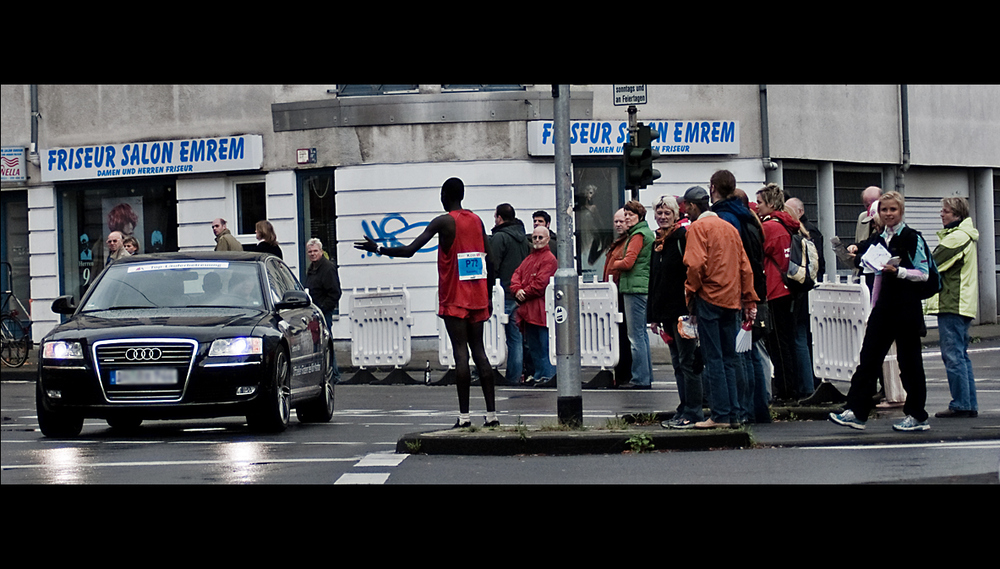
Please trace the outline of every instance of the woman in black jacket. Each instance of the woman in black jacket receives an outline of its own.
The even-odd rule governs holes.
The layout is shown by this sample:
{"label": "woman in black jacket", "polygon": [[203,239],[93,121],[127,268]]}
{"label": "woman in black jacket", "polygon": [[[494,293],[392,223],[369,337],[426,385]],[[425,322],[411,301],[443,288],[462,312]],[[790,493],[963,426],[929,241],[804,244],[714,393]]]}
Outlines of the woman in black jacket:
{"label": "woman in black jacket", "polygon": [[663,426],[674,428],[688,428],[703,420],[703,393],[701,375],[694,372],[697,349],[697,340],[684,338],[678,333],[677,324],[680,317],[688,314],[685,298],[684,285],[687,273],[683,260],[686,243],[686,227],[681,224],[678,205],[674,196],[662,196],[654,206],[654,217],[658,226],[651,256],[647,306],[647,319],[654,333],[666,335],[678,388],[680,403],[672,420],[663,422]]}
{"label": "woman in black jacket", "polygon": [[251,246],[244,246],[244,251],[253,251],[265,253],[269,253],[283,259],[281,250],[272,224],[266,220],[261,220],[256,223],[255,228],[255,235],[259,242],[255,245]]}
{"label": "woman in black jacket", "polygon": [[907,394],[903,409],[906,416],[903,421],[893,426],[896,431],[922,431],[930,428],[927,423],[925,375],[922,362],[920,338],[925,332],[921,300],[923,283],[927,281],[929,274],[929,252],[920,233],[903,223],[904,197],[893,191],[882,195],[879,200],[879,215],[885,230],[869,240],[867,249],[880,245],[886,249],[893,260],[877,269],[872,292],[872,307],[867,323],[858,366],[852,378],[844,413],[830,413],[830,421],[856,429],[864,429],[874,402],[876,379],[891,345],[896,343],[901,382]]}

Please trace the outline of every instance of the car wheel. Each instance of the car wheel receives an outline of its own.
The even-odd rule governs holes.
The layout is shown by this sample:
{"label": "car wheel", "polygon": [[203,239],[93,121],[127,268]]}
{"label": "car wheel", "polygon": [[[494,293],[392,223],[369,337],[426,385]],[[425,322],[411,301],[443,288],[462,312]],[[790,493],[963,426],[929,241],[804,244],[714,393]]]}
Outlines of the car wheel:
{"label": "car wheel", "polygon": [[249,426],[255,431],[268,432],[281,432],[287,428],[291,411],[291,399],[290,370],[288,356],[283,347],[276,352],[272,380],[260,399],[256,411],[247,417]]}
{"label": "car wheel", "polygon": [[316,399],[300,405],[296,410],[300,422],[308,423],[317,422],[328,422],[332,419],[334,412],[335,395],[333,377],[333,370],[330,359],[333,352],[328,350],[325,357],[322,392]]}
{"label": "car wheel", "polygon": [[36,412],[41,432],[45,437],[62,438],[74,437],[80,434],[84,421],[83,417],[68,413],[52,411],[45,407],[40,382],[36,382]]}
{"label": "car wheel", "polygon": [[105,419],[110,427],[115,430],[126,431],[131,431],[137,429],[142,424],[143,419],[137,417],[123,416],[117,416]]}

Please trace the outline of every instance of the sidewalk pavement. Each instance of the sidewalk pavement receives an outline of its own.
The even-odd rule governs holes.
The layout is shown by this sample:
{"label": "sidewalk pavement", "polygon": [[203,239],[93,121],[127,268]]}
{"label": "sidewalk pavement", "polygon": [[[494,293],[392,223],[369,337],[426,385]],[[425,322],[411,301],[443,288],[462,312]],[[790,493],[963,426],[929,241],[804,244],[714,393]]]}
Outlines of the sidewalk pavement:
{"label": "sidewalk pavement", "polygon": [[[621,418],[629,428],[613,429],[589,424],[578,430],[530,429],[522,425],[504,425],[499,428],[452,429],[403,435],[397,442],[396,453],[492,455],[545,454],[598,454],[659,450],[850,445],[985,440],[1000,440],[1000,413],[981,411],[979,417],[972,419],[931,419],[931,429],[923,432],[895,432],[891,426],[903,417],[901,406],[879,406],[863,431],[837,426],[827,420],[830,412],[841,410],[839,405],[772,407],[773,423],[704,431],[665,429],[659,423],[673,416],[671,411],[639,416],[626,415]],[[427,361],[438,376],[441,371],[436,350],[412,351],[411,364],[403,370],[421,381]],[[2,381],[24,380],[33,381],[37,376],[37,346],[21,368],[2,368]],[[1000,323],[972,327],[971,336],[980,340],[1000,339]],[[653,348],[654,363],[670,364],[667,347]],[[936,328],[929,330],[924,342],[924,349],[932,349],[939,344]],[[338,360],[345,361],[346,344],[338,347]],[[359,370],[344,367],[342,373],[346,378]]]}

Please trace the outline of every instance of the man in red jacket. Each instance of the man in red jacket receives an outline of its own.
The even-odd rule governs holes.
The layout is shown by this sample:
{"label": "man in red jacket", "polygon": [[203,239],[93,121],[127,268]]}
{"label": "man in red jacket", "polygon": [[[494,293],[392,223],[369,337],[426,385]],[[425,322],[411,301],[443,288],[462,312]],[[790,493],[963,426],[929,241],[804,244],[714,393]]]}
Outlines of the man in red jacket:
{"label": "man in red jacket", "polygon": [[470,352],[478,370],[487,410],[485,427],[499,427],[495,412],[495,382],[492,369],[485,351],[483,336],[484,322],[489,319],[491,306],[489,284],[495,281],[492,256],[482,221],[476,214],[463,208],[461,203],[464,198],[464,184],[459,178],[450,178],[442,185],[441,200],[446,213],[433,219],[419,236],[409,245],[397,247],[382,247],[366,235],[364,241],[354,243],[356,248],[381,255],[410,258],[434,236],[438,235],[439,308],[438,315],[443,319],[452,344],[460,411],[455,428],[471,427],[469,405],[471,378],[469,363]]}
{"label": "man in red jacket", "polygon": [[555,367],[550,363],[547,321],[545,305],[545,290],[558,267],[558,261],[549,248],[550,234],[545,226],[537,226],[532,233],[532,250],[515,271],[511,279],[510,289],[519,305],[516,313],[528,344],[535,370],[536,384],[549,382],[555,375]]}

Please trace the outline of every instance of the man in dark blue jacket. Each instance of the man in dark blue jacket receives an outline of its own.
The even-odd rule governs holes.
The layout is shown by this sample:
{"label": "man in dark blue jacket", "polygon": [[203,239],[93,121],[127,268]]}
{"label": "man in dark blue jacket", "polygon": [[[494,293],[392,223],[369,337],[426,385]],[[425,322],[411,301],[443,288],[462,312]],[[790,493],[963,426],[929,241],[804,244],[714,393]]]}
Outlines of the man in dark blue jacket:
{"label": "man in dark blue jacket", "polygon": [[519,385],[524,365],[524,343],[522,333],[515,321],[517,302],[510,290],[511,278],[514,272],[531,251],[531,246],[526,236],[524,224],[516,218],[514,209],[508,202],[497,206],[495,213],[495,222],[489,242],[495,263],[494,267],[505,293],[505,312],[508,316],[506,327],[507,350],[506,381],[508,385]]}

